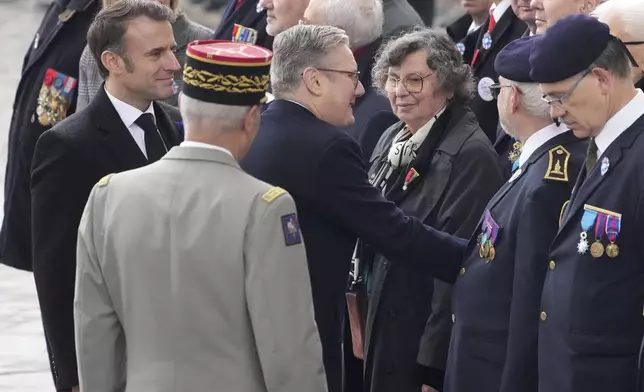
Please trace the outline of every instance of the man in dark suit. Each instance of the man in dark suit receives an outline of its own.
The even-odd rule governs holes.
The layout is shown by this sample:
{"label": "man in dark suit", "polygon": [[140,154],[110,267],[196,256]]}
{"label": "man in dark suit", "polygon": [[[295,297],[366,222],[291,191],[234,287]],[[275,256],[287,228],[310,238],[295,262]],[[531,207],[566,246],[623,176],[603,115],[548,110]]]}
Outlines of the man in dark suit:
{"label": "man in dark suit", "polygon": [[500,119],[504,129],[525,146],[516,162],[514,174],[489,202],[466,253],[461,274],[455,285],[452,306],[454,324],[444,391],[449,392],[538,392],[537,342],[539,322],[537,316],[545,275],[549,264],[548,249],[557,232],[561,211],[571,192],[575,179],[582,167],[587,144],[565,128],[552,123],[547,103],[542,101],[540,87],[529,78],[529,57],[536,37],[527,37],[510,43],[496,56],[495,65],[500,81],[491,88],[497,99]]}
{"label": "man in dark suit", "polygon": [[175,44],[171,24],[175,17],[170,9],[156,2],[142,1],[121,1],[100,12],[90,28],[88,35],[89,45],[107,82],[86,109],[71,116],[43,134],[39,139],[35,148],[31,184],[33,256],[33,269],[55,383],[58,390],[68,390],[77,386],[78,382],[74,335],[73,305],[76,259],[76,241],[79,222],[89,194],[94,184],[106,174],[137,168],[159,159],[173,146],[180,142],[176,125],[154,100],[169,98],[173,93],[173,74],[181,69],[173,53]]}
{"label": "man in dark suit", "polygon": [[501,49],[510,42],[520,37],[525,33],[527,26],[523,21],[519,20],[512,10],[510,0],[503,0],[494,3],[490,9],[490,15],[480,30],[471,57],[465,55],[463,60],[472,65],[477,89],[471,104],[471,108],[475,113],[481,127],[493,144],[496,140],[498,121],[498,113],[494,99],[489,90],[489,85],[498,81],[498,76],[494,70],[494,60]]}
{"label": "man in dark suit", "polygon": [[644,231],[644,161],[641,154],[644,149],[644,93],[633,86],[630,61],[623,43],[610,35],[609,27],[594,18],[582,15],[572,15],[561,19],[549,28],[536,44],[530,57],[531,77],[540,84],[544,97],[550,104],[552,117],[558,117],[579,136],[590,137],[586,161],[564,213],[560,227],[549,250],[550,265],[546,275],[540,308],[535,310],[534,317],[539,317],[539,386],[541,391],[576,392],[623,391],[640,391],[643,372],[641,364],[641,345],[644,328],[642,309],[644,301],[644,243],[641,236]]}
{"label": "man in dark suit", "polygon": [[262,180],[286,189],[295,199],[308,258],[314,306],[323,349],[324,362],[330,392],[342,391],[342,352],[341,348],[345,294],[351,257],[358,237],[375,247],[377,251],[395,262],[405,262],[427,268],[433,276],[448,281],[455,279],[460,266],[444,261],[461,252],[463,240],[455,239],[422,225],[417,219],[407,217],[393,203],[386,201],[379,191],[370,185],[359,146],[354,139],[338,128],[354,123],[352,105],[356,97],[364,93],[357,74],[357,65],[348,44],[348,37],[338,28],[327,26],[300,25],[290,28],[276,37],[271,75],[272,86],[276,99],[263,114],[259,134],[241,165],[245,171]]}
{"label": "man in dark suit", "polygon": [[[16,92],[9,134],[7,168],[6,166],[4,217],[0,234],[0,262],[19,269],[32,271],[29,181],[32,158],[37,139],[43,132],[63,119],[75,112],[76,104],[79,59],[86,44],[86,32],[94,16],[100,8],[100,0],[57,0],[50,3],[39,28],[24,58],[21,78]],[[47,74],[56,77],[67,77],[70,84],[67,88],[49,87],[43,85]],[[63,91],[63,99],[56,103],[59,110],[52,110],[54,94],[48,92]],[[39,97],[43,90],[48,93]]]}
{"label": "man in dark suit", "polygon": [[228,40],[238,40],[255,44],[270,49],[272,49],[273,37],[266,32],[267,16],[267,12],[260,4],[260,0],[229,0],[216,31],[214,37],[215,39]]}

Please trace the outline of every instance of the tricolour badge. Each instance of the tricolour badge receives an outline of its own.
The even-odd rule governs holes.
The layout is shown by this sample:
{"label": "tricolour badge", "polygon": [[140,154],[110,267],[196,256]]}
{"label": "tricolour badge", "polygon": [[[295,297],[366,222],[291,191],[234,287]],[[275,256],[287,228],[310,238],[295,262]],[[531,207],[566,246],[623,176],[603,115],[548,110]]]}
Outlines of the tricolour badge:
{"label": "tricolour badge", "polygon": [[492,46],[492,38],[490,33],[488,32],[486,32],[483,37],[482,42],[482,47],[487,50],[488,49]]}
{"label": "tricolour badge", "polygon": [[610,165],[610,163],[608,157],[604,157],[602,160],[601,165],[600,172],[601,170],[601,175],[603,176],[608,172]]}
{"label": "tricolour badge", "polygon": [[302,241],[299,224],[297,217],[295,213],[287,215],[281,217],[281,221],[286,245],[289,246],[301,243]]}
{"label": "tricolour badge", "polygon": [[419,173],[417,172],[415,168],[411,168],[407,174],[405,178],[402,190],[405,191],[408,189],[409,185],[419,177]]}
{"label": "tricolour badge", "polygon": [[569,178],[568,173],[568,163],[569,165],[570,154],[563,146],[559,145],[549,150],[549,160],[548,167],[547,171],[544,176],[544,179],[559,181],[568,182]]}
{"label": "tricolour badge", "polygon": [[462,56],[464,55],[466,49],[465,45],[461,42],[458,42],[456,45],[456,47]]}
{"label": "tricolour badge", "polygon": [[43,83],[40,90],[37,102],[38,102],[36,113],[40,124],[44,126],[52,126],[66,118],[68,109],[71,103],[77,84],[77,79],[65,75],[50,68],[46,72],[43,79]]}
{"label": "tricolour badge", "polygon": [[257,30],[250,28],[237,24],[235,24],[233,28],[232,37],[232,42],[241,42],[246,43],[255,44],[257,37]]}

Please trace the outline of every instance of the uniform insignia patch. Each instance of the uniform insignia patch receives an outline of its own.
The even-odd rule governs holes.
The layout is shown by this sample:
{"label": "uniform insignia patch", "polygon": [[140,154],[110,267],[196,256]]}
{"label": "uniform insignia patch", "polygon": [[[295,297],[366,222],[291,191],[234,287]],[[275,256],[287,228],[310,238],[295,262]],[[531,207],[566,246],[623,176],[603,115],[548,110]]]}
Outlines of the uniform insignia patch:
{"label": "uniform insignia patch", "polygon": [[262,197],[262,199],[269,203],[273,201],[283,194],[287,193],[283,188],[277,187],[273,187],[267,191]]}
{"label": "uniform insignia patch", "polygon": [[547,171],[543,179],[548,179],[558,181],[569,182],[568,169],[568,165],[570,157],[570,153],[562,146],[560,145],[549,150],[549,162]]}
{"label": "uniform insignia patch", "polygon": [[112,173],[102,177],[98,182],[97,185],[99,187],[103,187],[107,186],[110,180],[110,179],[113,175],[113,173]]}
{"label": "uniform insignia patch", "polygon": [[37,101],[38,105],[36,111],[40,125],[47,126],[52,126],[65,119],[67,115],[67,111],[72,101],[74,92],[77,86],[77,79],[65,75],[50,68],[45,73]]}
{"label": "uniform insignia patch", "polygon": [[287,215],[281,217],[281,220],[286,246],[289,246],[301,243],[302,241],[299,224],[297,217],[295,213]]}
{"label": "uniform insignia patch", "polygon": [[233,28],[232,37],[232,42],[242,42],[246,43],[255,44],[258,35],[256,30],[251,28],[246,27],[238,24],[235,24]]}

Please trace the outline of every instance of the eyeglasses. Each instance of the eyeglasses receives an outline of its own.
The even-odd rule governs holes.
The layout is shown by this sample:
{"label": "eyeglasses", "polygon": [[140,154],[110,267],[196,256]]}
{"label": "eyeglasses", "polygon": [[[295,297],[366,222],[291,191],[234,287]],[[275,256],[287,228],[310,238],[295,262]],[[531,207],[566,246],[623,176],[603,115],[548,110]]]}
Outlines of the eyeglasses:
{"label": "eyeglasses", "polygon": [[581,77],[564,93],[558,98],[549,98],[548,95],[543,95],[541,99],[549,105],[561,109],[563,109],[564,101],[565,100],[570,97],[570,96],[578,86],[581,82],[593,69],[587,69]]}
{"label": "eyeglasses", "polygon": [[[408,75],[402,79],[402,83],[406,91],[410,93],[419,93],[423,90],[424,80],[434,74],[433,73],[423,76],[417,73],[413,73]],[[396,91],[401,80],[400,78],[394,75],[389,74],[385,74],[384,77],[386,77],[385,86],[385,90],[389,93],[393,93]]]}
{"label": "eyeglasses", "polygon": [[321,68],[314,68],[320,71],[341,73],[346,75],[352,78],[354,90],[358,87],[360,71],[350,71],[333,69]]}
{"label": "eyeglasses", "polygon": [[[508,85],[503,85],[499,83],[495,83],[491,85],[488,87],[493,98],[494,99],[498,99],[501,89],[505,87],[508,88],[516,88],[516,86]],[[517,87],[517,91],[519,91],[520,93],[520,91]]]}

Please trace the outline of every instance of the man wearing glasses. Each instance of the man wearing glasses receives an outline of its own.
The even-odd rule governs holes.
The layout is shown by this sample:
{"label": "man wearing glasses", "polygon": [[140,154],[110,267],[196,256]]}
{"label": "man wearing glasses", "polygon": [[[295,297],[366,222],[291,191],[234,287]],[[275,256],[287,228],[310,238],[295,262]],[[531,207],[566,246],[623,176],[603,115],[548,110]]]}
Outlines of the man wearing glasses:
{"label": "man wearing glasses", "polygon": [[356,62],[349,47],[348,36],[341,30],[332,26],[297,25],[277,35],[274,42],[271,75],[272,90],[276,98],[262,114],[260,130],[249,152],[241,163],[244,170],[255,177],[285,189],[293,196],[296,203],[309,265],[315,314],[322,344],[324,365],[330,392],[340,392],[342,388],[342,336],[345,294],[351,259],[358,236],[390,260],[427,266],[431,275],[443,280],[454,281],[461,266],[445,261],[455,259],[453,253],[461,254],[465,242],[423,226],[419,220],[408,217],[369,183],[360,148],[353,138],[338,128],[351,125],[355,119],[351,110],[356,98],[365,93],[359,81]]}
{"label": "man wearing glasses", "polygon": [[454,324],[447,368],[445,392],[538,392],[537,344],[539,321],[535,315],[539,313],[542,288],[549,261],[548,250],[551,242],[557,232],[561,208],[568,199],[585,157],[586,145],[565,128],[553,124],[547,104],[542,101],[539,86],[529,76],[529,56],[537,37],[527,37],[512,42],[500,51],[495,61],[495,69],[501,81],[489,87],[497,102],[500,121],[505,132],[522,143],[524,147],[518,158],[511,178],[496,194],[487,205],[471,244],[464,258],[461,275],[454,286],[452,306]]}
{"label": "man wearing glasses", "polygon": [[644,93],[634,88],[631,70],[631,59],[623,42],[610,35],[608,26],[591,17],[576,15],[563,18],[547,30],[543,38],[537,41],[530,57],[531,77],[540,84],[544,99],[551,107],[551,115],[559,119],[579,137],[590,137],[586,160],[549,252],[550,263],[545,278],[540,312],[534,315],[540,319],[539,344],[539,384],[541,391],[573,392],[635,391],[641,389],[640,349],[644,330],[644,262],[644,159]]}

